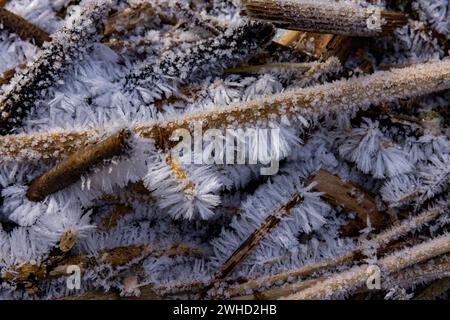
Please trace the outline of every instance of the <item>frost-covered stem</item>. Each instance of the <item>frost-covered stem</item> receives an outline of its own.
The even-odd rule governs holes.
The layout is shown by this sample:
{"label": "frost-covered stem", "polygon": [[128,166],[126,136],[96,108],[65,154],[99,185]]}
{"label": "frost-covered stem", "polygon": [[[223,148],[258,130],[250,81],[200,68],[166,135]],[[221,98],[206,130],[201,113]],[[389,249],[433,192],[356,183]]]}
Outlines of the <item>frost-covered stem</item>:
{"label": "frost-covered stem", "polygon": [[302,35],[302,32],[299,31],[287,30],[280,39],[279,39],[275,41],[283,46],[289,46],[294,42],[298,40]]}
{"label": "frost-covered stem", "polygon": [[[362,253],[364,249],[364,245],[361,245],[354,250],[343,254],[333,259],[326,260],[312,265],[307,265],[294,270],[250,280],[244,283],[226,290],[226,295],[234,296],[246,291],[265,286],[271,286],[277,283],[284,282],[291,278],[307,276],[319,271],[330,268],[352,261],[358,257],[362,257]],[[448,206],[432,209],[421,214],[401,222],[376,236],[371,240],[375,246],[382,248],[384,246],[418,228],[432,221],[441,215],[447,212]]]}
{"label": "frost-covered stem", "polygon": [[192,192],[194,188],[194,187],[193,183],[189,180],[187,173],[177,160],[169,154],[168,153],[165,157],[165,161],[170,169],[173,175],[183,188],[183,192],[187,190],[191,191]]}
{"label": "frost-covered stem", "polygon": [[21,123],[22,119],[33,105],[38,98],[46,94],[46,89],[51,86],[60,79],[67,67],[77,61],[82,57],[84,48],[99,36],[99,27],[102,27],[102,19],[109,10],[110,0],[92,0],[85,1],[83,15],[75,21],[69,20],[64,27],[52,35],[52,41],[44,45],[44,47],[22,73],[14,78],[12,83],[0,101],[0,134],[8,134],[13,129]]}
{"label": "frost-covered stem", "polygon": [[26,20],[19,16],[5,9],[0,7],[0,22],[3,27],[12,33],[16,33],[22,40],[27,41],[27,40],[32,41],[38,46],[42,46],[44,42],[49,42],[51,39],[48,33],[47,33],[40,28],[30,23]]}
{"label": "frost-covered stem", "polygon": [[[245,13],[251,17],[268,21],[273,23],[277,26],[285,29],[305,31],[320,33],[326,33],[350,36],[361,36],[365,37],[378,36],[389,34],[395,29],[404,25],[407,21],[407,17],[401,13],[382,10],[377,11],[371,8],[364,8],[356,4],[351,3],[308,0],[243,0]],[[380,25],[370,25],[372,20]]]}
{"label": "frost-covered stem", "polygon": [[[445,255],[438,258],[434,258],[430,260],[410,267],[395,273],[391,274],[388,278],[381,282],[382,290],[389,290],[389,289],[397,286],[405,289],[413,287],[419,284],[428,283],[450,276],[450,261],[449,256]],[[365,285],[354,293],[367,292],[368,288]]]}
{"label": "frost-covered stem", "polygon": [[[411,67],[379,72],[369,75],[286,92],[269,96],[243,103],[237,103],[227,107],[195,112],[190,114],[182,115],[163,121],[136,125],[132,130],[140,137],[154,140],[160,146],[171,147],[170,137],[176,129],[183,128],[193,131],[193,124],[197,122],[204,122],[208,128],[220,129],[232,126],[261,125],[288,120],[292,122],[298,122],[304,125],[308,119],[313,121],[319,117],[335,112],[353,113],[358,110],[365,109],[372,105],[425,95],[450,88],[450,60],[445,60],[415,65]],[[94,130],[84,131],[64,131],[49,133],[39,133],[28,135],[14,135],[0,138],[0,158],[2,162],[30,160],[42,158],[51,159],[60,158],[66,156],[74,151],[74,146],[84,145],[98,141],[99,133]],[[72,141],[64,144],[64,140]]]}
{"label": "frost-covered stem", "polygon": [[[449,278],[445,278],[440,280],[434,280],[450,274],[450,260],[447,258],[438,258],[403,270],[390,275],[388,280],[382,281],[382,289],[388,289],[396,286],[405,287],[410,287],[418,283],[436,281],[415,299],[432,299],[443,293],[443,290],[450,288]],[[274,300],[306,289],[323,281],[333,275],[325,275],[320,277],[306,280],[287,285],[281,287],[258,291],[251,295],[239,296],[232,300]],[[367,292],[366,288],[362,287],[360,292]]]}
{"label": "frost-covered stem", "polygon": [[[368,270],[368,265],[363,266],[358,266],[354,267],[349,270],[333,275],[319,283],[294,294],[287,296],[283,299],[292,300],[326,299],[338,293],[347,294],[363,285],[371,274]],[[450,234],[433,239],[421,244],[403,250],[379,260],[377,265],[385,275],[388,275],[432,258],[440,256],[450,251]]]}
{"label": "frost-covered stem", "polygon": [[[109,264],[115,268],[125,265],[130,262],[150,256],[163,256],[172,257],[185,255],[196,256],[200,256],[204,253],[200,249],[194,248],[187,245],[175,243],[168,246],[158,243],[138,245],[133,245],[108,249],[102,249],[97,252],[95,256],[89,255],[69,256],[67,255],[75,243],[73,240],[71,247],[65,245],[64,248],[70,248],[68,251],[58,250],[63,253],[56,254],[51,252],[48,258],[40,264],[35,264],[28,262],[18,266],[12,266],[2,273],[0,279],[9,282],[18,282],[41,281],[48,278],[55,278],[67,275],[67,267],[71,265],[76,265],[80,267],[83,272],[88,268],[96,264]],[[56,249],[62,248],[60,244]]]}
{"label": "frost-covered stem", "polygon": [[30,185],[26,194],[28,199],[36,202],[44,200],[47,196],[63,189],[79,180],[82,175],[91,172],[89,171],[101,164],[106,160],[125,154],[129,147],[128,141],[131,135],[130,130],[122,130],[99,143],[88,147],[73,154],[67,159],[61,162],[45,173],[33,180]]}
{"label": "frost-covered stem", "polygon": [[240,262],[244,260],[259,243],[277,226],[280,221],[291,213],[291,210],[303,202],[303,197],[299,194],[294,194],[290,200],[274,212],[267,217],[260,227],[250,234],[224,263],[216,273],[211,285],[206,288],[209,289],[216,283],[226,278]]}
{"label": "frost-covered stem", "polygon": [[125,265],[132,261],[150,256],[162,257],[189,256],[194,256],[198,257],[203,255],[202,250],[184,244],[178,243],[167,245],[156,243],[151,244],[133,245],[122,247],[118,247],[110,249],[103,249],[98,251],[94,257],[90,255],[82,255],[69,257],[63,261],[49,272],[48,276],[53,278],[66,275],[67,266],[76,265],[80,267],[83,272],[92,265],[99,264],[109,264],[115,268]]}

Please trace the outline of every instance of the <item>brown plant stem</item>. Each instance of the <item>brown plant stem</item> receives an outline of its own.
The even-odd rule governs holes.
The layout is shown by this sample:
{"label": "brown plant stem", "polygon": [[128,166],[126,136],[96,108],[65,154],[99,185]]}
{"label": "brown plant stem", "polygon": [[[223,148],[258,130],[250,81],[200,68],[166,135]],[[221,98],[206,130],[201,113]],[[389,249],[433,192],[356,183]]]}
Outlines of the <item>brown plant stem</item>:
{"label": "brown plant stem", "polygon": [[131,134],[130,130],[122,130],[102,142],[88,147],[80,152],[76,152],[64,161],[58,164],[49,171],[33,180],[29,186],[26,196],[30,201],[39,202],[49,195],[59,191],[79,180],[82,175],[88,173],[92,169],[108,159],[125,154],[128,148],[128,140]]}
{"label": "brown plant stem", "polygon": [[[357,266],[346,271],[339,273],[333,275],[323,281],[303,290],[288,296],[282,299],[293,300],[318,299],[326,299],[337,294],[347,294],[360,287],[365,283],[371,274],[368,271],[368,266]],[[377,265],[383,273],[387,275],[397,272],[421,262],[446,254],[450,251],[450,235],[445,235],[415,246],[411,248],[408,248],[379,260]]]}

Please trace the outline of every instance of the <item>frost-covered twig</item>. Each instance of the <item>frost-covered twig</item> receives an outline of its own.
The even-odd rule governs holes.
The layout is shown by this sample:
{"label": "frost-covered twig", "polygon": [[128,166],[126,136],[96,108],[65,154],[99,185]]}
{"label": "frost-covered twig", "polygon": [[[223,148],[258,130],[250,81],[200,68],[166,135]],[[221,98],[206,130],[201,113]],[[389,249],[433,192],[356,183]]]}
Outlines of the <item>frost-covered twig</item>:
{"label": "frost-covered twig", "polygon": [[294,194],[291,199],[276,211],[267,217],[262,225],[251,234],[245,240],[224,263],[216,273],[210,286],[206,287],[209,289],[216,283],[226,278],[242,260],[244,260],[259,243],[263,239],[277,226],[280,221],[291,213],[292,208],[296,207],[302,203],[303,199],[300,194]]}
{"label": "frost-covered twig", "polygon": [[[314,122],[321,116],[336,113],[347,113],[352,114],[356,111],[367,108],[371,105],[424,95],[450,88],[450,60],[447,60],[416,65],[408,68],[396,69],[385,72],[378,72],[372,75],[354,78],[302,89],[294,90],[254,100],[244,103],[237,103],[224,108],[222,107],[183,115],[164,121],[137,125],[132,129],[138,136],[154,140],[158,146],[171,147],[170,137],[176,129],[183,128],[191,130],[194,123],[202,121],[207,124],[207,128],[219,129],[234,126],[266,125],[272,123],[281,123],[297,122],[305,126],[310,126],[308,120]],[[100,135],[96,130],[65,131],[0,137],[0,162],[61,158],[70,154],[79,146],[94,143],[99,140]]]}
{"label": "frost-covered twig", "polygon": [[33,180],[30,185],[27,192],[27,199],[37,202],[42,200],[49,195],[61,190],[79,180],[82,175],[88,172],[106,160],[125,154],[129,148],[128,141],[132,133],[127,130],[122,130],[105,140],[97,144],[88,147],[80,152],[77,152],[64,161],[60,163],[47,172]]}
{"label": "frost-covered twig", "polygon": [[448,277],[441,279],[437,280],[430,285],[422,292],[417,296],[416,295],[415,300],[435,300],[449,290],[450,290],[450,277]]}
{"label": "frost-covered twig", "polygon": [[269,21],[282,28],[294,30],[325,33],[337,34],[349,36],[376,36],[385,35],[391,32],[396,28],[402,26],[408,21],[405,14],[383,10],[376,8],[363,8],[356,3],[346,2],[337,2],[310,0],[242,0],[245,7],[245,13],[251,17]]}
{"label": "frost-covered twig", "polygon": [[[336,295],[345,295],[350,293],[365,283],[371,274],[370,268],[367,266],[356,266],[347,271],[335,274],[321,282],[306,289],[286,297],[283,299],[294,300],[321,299],[326,299]],[[377,265],[385,275],[388,275],[432,258],[442,256],[450,251],[450,236],[449,234],[436,238],[410,248],[405,249],[401,251],[381,259],[377,263]]]}
{"label": "frost-covered twig", "polygon": [[340,62],[336,59],[330,58],[328,61],[324,62],[295,63],[272,63],[260,65],[244,65],[233,68],[226,69],[224,73],[227,74],[262,74],[270,72],[297,72],[301,73],[306,72],[305,77],[312,73],[317,72],[321,69],[333,68],[333,67],[337,69],[340,65]]}
{"label": "frost-covered twig", "polygon": [[19,16],[5,9],[0,7],[0,22],[3,28],[7,29],[10,33],[16,33],[23,40],[28,40],[34,42],[38,46],[42,46],[45,42],[49,42],[51,39],[48,33],[47,33],[40,28],[30,23],[26,20]]}
{"label": "frost-covered twig", "polygon": [[85,47],[99,36],[98,31],[102,24],[103,18],[109,10],[110,0],[86,0],[81,6],[80,10],[83,10],[82,15],[76,15],[72,16],[61,30],[52,35],[52,41],[45,45],[44,49],[37,55],[33,62],[29,63],[26,69],[14,78],[0,101],[0,134],[6,134],[20,124],[25,114],[29,112],[36,100],[46,94],[46,89],[62,79],[63,73],[67,67],[81,58]]}
{"label": "frost-covered twig", "polygon": [[176,24],[177,20],[175,16],[170,17],[157,11],[154,5],[149,1],[143,1],[140,3],[132,5],[111,15],[106,22],[104,33],[105,37],[110,37],[113,35],[119,35],[134,29],[139,26],[142,26],[157,19],[163,22],[171,24]]}
{"label": "frost-covered twig", "polygon": [[203,254],[202,250],[197,248],[191,247],[187,245],[176,243],[169,245],[165,244],[154,243],[150,244],[134,245],[99,250],[94,256],[88,255],[71,256],[64,260],[52,269],[48,274],[49,277],[59,277],[67,274],[66,270],[68,266],[73,265],[79,266],[82,272],[96,264],[109,264],[114,268],[125,265],[139,258],[144,258],[150,256],[162,256],[166,257],[187,256],[202,256]]}
{"label": "frost-covered twig", "polygon": [[[312,265],[307,265],[297,269],[273,275],[250,280],[244,283],[226,290],[226,295],[233,296],[237,295],[243,292],[265,286],[269,287],[278,283],[285,282],[292,278],[299,277],[304,277],[319,271],[337,266],[351,261],[360,256],[364,249],[364,245],[361,246],[349,252],[343,254],[333,259],[326,260]],[[448,206],[433,209],[401,222],[376,236],[371,241],[375,247],[383,247],[393,241],[408,233],[425,225],[440,216],[448,212]]]}
{"label": "frost-covered twig", "polygon": [[43,262],[39,264],[34,261],[22,263],[21,265],[15,266],[10,266],[1,272],[0,279],[7,282],[12,282],[25,284],[29,290],[35,290],[36,282],[43,279],[46,277],[48,271],[67,257],[77,241],[77,233],[71,230],[66,230],[61,236],[58,245],[52,248],[49,253],[47,258]]}

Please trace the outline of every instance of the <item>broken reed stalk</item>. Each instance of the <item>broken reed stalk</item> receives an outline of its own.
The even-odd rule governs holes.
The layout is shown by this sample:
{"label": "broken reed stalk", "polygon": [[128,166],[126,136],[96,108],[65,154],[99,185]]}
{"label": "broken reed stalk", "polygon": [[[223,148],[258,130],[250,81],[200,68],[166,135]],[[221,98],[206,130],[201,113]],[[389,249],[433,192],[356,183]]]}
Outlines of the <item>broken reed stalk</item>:
{"label": "broken reed stalk", "polygon": [[122,130],[108,138],[102,142],[88,147],[81,152],[77,152],[73,154],[66,160],[58,164],[49,171],[33,180],[29,186],[26,196],[31,201],[38,202],[44,200],[46,196],[61,190],[79,180],[80,177],[108,159],[125,154],[129,148],[128,141],[131,135],[130,130]]}
{"label": "broken reed stalk", "polygon": [[233,253],[223,264],[213,277],[211,284],[207,286],[202,296],[204,297],[207,293],[215,284],[224,279],[229,275],[240,262],[247,258],[253,249],[278,225],[280,221],[291,213],[291,210],[302,203],[304,199],[300,194],[294,194],[288,202],[267,217],[260,227],[247,237],[247,238]]}
{"label": "broken reed stalk", "polygon": [[397,28],[407,24],[407,16],[401,13],[372,8],[363,8],[357,4],[308,0],[243,0],[244,12],[252,18],[263,20],[271,22],[276,26],[284,29],[334,34],[349,36],[371,37],[387,35]]}
{"label": "broken reed stalk", "polygon": [[[334,267],[353,261],[359,257],[363,257],[364,244],[351,251],[343,254],[332,259],[327,260],[311,265],[307,265],[294,270],[250,280],[246,282],[225,290],[225,295],[230,296],[236,296],[243,292],[260,288],[266,286],[270,287],[278,283],[286,282],[291,278],[308,276],[316,272]],[[391,242],[432,221],[449,210],[447,205],[446,207],[433,209],[426,211],[421,214],[401,222],[371,239],[371,242],[380,249]]]}
{"label": "broken reed stalk", "polygon": [[45,42],[51,41],[49,34],[44,31],[40,28],[30,23],[26,20],[19,16],[1,7],[0,8],[0,22],[3,27],[7,30],[12,33],[16,33],[22,40],[26,41],[30,41],[34,42],[37,46],[41,47]]}
{"label": "broken reed stalk", "polygon": [[[329,114],[340,112],[352,113],[358,110],[367,108],[372,105],[425,95],[450,88],[450,60],[415,65],[411,67],[380,72],[369,75],[286,92],[242,103],[237,103],[224,108],[219,108],[206,111],[199,111],[163,121],[136,125],[132,130],[140,137],[154,140],[159,148],[169,149],[175,144],[169,140],[176,129],[186,129],[192,132],[194,123],[207,123],[203,127],[218,129],[256,125],[263,126],[270,123],[277,123],[288,120],[305,124],[306,119],[313,120]],[[12,135],[0,137],[0,162],[21,161],[31,161],[43,159],[60,159],[68,156],[79,148],[81,153],[83,147],[98,142],[101,136],[98,130],[88,129],[77,131],[63,131],[43,133]]]}
{"label": "broken reed stalk", "polygon": [[[349,270],[332,275],[323,281],[296,293],[285,297],[282,299],[291,300],[327,299],[337,294],[347,294],[356,289],[364,285],[367,280],[371,275],[366,264],[365,266],[355,266]],[[383,258],[378,261],[377,265],[381,270],[383,275],[389,275],[414,265],[445,254],[450,252],[450,233],[443,236],[430,240],[410,248],[405,249]]]}

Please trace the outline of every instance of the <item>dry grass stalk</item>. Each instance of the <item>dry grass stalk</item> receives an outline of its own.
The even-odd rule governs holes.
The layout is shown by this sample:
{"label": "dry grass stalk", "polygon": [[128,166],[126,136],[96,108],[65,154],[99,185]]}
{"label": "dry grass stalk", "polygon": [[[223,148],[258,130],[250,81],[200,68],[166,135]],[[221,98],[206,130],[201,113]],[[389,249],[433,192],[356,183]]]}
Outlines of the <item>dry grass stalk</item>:
{"label": "dry grass stalk", "polygon": [[29,186],[26,196],[31,201],[39,202],[49,195],[61,190],[79,180],[82,175],[90,172],[90,170],[102,163],[108,159],[125,154],[128,148],[128,140],[131,134],[129,130],[122,130],[103,141],[97,144],[89,146],[81,152],[77,152],[64,161],[58,164],[49,171],[33,180]]}
{"label": "dry grass stalk", "polygon": [[32,41],[38,46],[40,47],[44,44],[42,43],[51,41],[50,35],[38,27],[30,23],[21,17],[5,9],[0,7],[0,21],[3,27],[12,33],[16,33],[22,40],[28,41]]}
{"label": "dry grass stalk", "polygon": [[[305,72],[317,67],[319,63],[313,62],[308,63],[274,63],[258,65],[245,65],[227,69],[223,72],[226,74],[262,74],[273,71],[286,71]],[[323,65],[326,63],[320,63]]]}
{"label": "dry grass stalk", "polygon": [[285,29],[321,33],[337,34],[339,35],[368,37],[385,35],[391,33],[393,30],[406,24],[408,18],[402,13],[381,10],[378,12],[371,8],[363,8],[356,4],[333,2],[328,3],[324,2],[285,0],[242,0],[245,7],[244,12],[253,18],[264,20],[271,22],[278,27]]}
{"label": "dry grass stalk", "polygon": [[[292,278],[308,276],[320,271],[341,265],[363,257],[364,244],[354,250],[343,254],[333,259],[326,260],[312,265],[307,265],[294,270],[250,280],[246,282],[225,290],[225,294],[231,296],[235,296],[247,291],[266,286],[270,287],[276,284],[285,282]],[[401,222],[376,236],[371,241],[377,246],[382,248],[391,242],[432,221],[441,215],[447,212],[448,207],[438,208],[426,211],[416,216]]]}
{"label": "dry grass stalk", "polygon": [[[369,107],[371,105],[424,95],[450,88],[450,60],[422,64],[407,68],[397,69],[386,72],[380,72],[370,75],[286,92],[243,103],[238,103],[225,108],[196,112],[191,114],[179,116],[165,121],[137,125],[132,130],[140,137],[154,140],[162,149],[169,149],[172,145],[169,138],[176,129],[183,128],[192,131],[194,123],[202,122],[207,124],[207,128],[214,128],[218,129],[233,126],[242,126],[274,122],[278,122],[286,118],[294,121],[298,120],[304,121],[305,117],[320,116],[334,112],[348,112]],[[101,138],[97,130],[89,130],[13,135],[0,137],[0,158],[2,162],[44,159],[60,159],[74,152],[77,148],[95,143]]]}
{"label": "dry grass stalk", "polygon": [[[382,282],[382,289],[388,289],[398,285],[404,288],[405,282],[410,284],[412,279],[414,279],[414,283],[420,283],[431,277],[434,278],[450,272],[450,260],[446,258],[440,258],[438,259],[431,260],[432,264],[428,262],[414,266],[393,274],[389,277],[389,281],[385,282]],[[306,289],[323,281],[332,275],[325,275],[320,277],[306,280],[286,285],[282,287],[269,289],[249,295],[245,295],[234,298],[233,300],[275,300]],[[436,281],[425,290],[418,296],[414,299],[433,299],[443,293],[450,288],[449,278],[445,278]],[[358,293],[367,292],[367,288],[363,287]]]}
{"label": "dry grass stalk", "polygon": [[[288,296],[282,299],[293,300],[326,299],[336,294],[347,294],[363,285],[371,274],[368,269],[368,266],[357,266],[346,271],[332,275],[323,281],[303,290]],[[450,252],[450,235],[446,235],[427,241],[411,248],[408,248],[379,260],[377,265],[384,274],[388,275],[397,272],[414,265],[445,254]]]}

